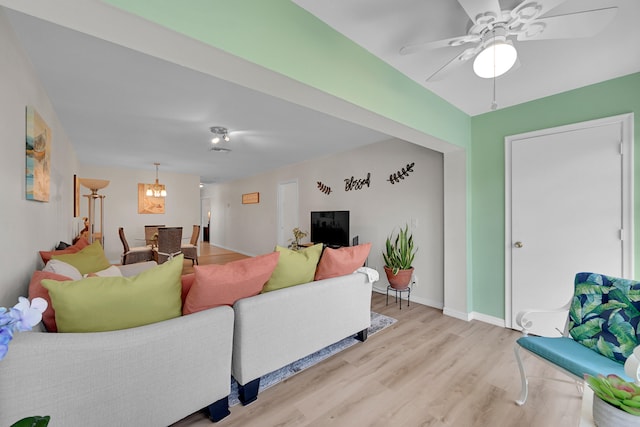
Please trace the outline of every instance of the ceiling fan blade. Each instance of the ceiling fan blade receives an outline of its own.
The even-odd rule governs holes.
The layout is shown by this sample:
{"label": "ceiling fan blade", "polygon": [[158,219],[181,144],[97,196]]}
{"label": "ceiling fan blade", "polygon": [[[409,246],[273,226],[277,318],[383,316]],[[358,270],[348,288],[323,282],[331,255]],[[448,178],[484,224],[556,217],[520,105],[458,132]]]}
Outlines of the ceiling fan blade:
{"label": "ceiling fan blade", "polygon": [[463,8],[474,24],[481,20],[492,16],[495,18],[501,17],[501,8],[498,0],[458,0],[459,3]]}
{"label": "ceiling fan blade", "polygon": [[[541,16],[560,5],[561,4],[566,2],[568,0],[537,0],[538,5],[541,7],[540,11],[539,16]],[[524,4],[527,0],[522,0]]]}
{"label": "ceiling fan blade", "polygon": [[580,12],[537,19],[531,26],[533,29],[540,25],[545,26],[539,31],[524,32],[517,35],[517,41],[560,39],[589,37],[593,36],[604,29],[614,18],[619,8],[616,7],[607,8]]}
{"label": "ceiling fan blade", "polygon": [[418,51],[434,49],[446,47],[452,47],[459,46],[466,43],[480,42],[481,38],[477,36],[467,35],[456,37],[429,42],[418,43],[402,47],[399,51],[400,55],[405,55],[412,54]]}
{"label": "ceiling fan blade", "polygon": [[465,64],[467,60],[475,56],[475,55],[480,49],[479,45],[475,47],[467,49],[460,54],[456,55],[455,57],[440,68],[425,80],[429,82],[437,81],[441,79],[451,72]]}

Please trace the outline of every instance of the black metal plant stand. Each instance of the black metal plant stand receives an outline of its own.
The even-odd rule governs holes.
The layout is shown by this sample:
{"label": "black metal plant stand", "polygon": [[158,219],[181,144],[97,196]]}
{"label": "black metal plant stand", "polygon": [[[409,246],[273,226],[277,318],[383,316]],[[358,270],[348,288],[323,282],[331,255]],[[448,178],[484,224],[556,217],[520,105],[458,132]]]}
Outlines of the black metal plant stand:
{"label": "black metal plant stand", "polygon": [[390,285],[387,286],[386,297],[386,305],[388,305],[389,293],[390,290],[395,291],[395,302],[399,304],[399,307],[401,311],[402,305],[402,294],[403,292],[407,292],[407,306],[408,308],[410,303],[411,285],[414,283],[410,283],[407,287],[402,289],[398,289],[394,288]]}

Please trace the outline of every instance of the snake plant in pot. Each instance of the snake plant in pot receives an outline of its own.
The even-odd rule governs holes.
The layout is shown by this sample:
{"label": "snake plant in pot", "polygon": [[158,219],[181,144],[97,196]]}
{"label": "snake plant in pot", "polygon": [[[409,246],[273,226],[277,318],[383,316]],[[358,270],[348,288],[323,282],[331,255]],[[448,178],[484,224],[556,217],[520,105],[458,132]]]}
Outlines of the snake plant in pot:
{"label": "snake plant in pot", "polygon": [[404,289],[408,287],[414,270],[412,265],[417,249],[414,245],[413,236],[409,231],[408,224],[405,227],[399,230],[398,234],[394,238],[393,234],[386,239],[385,249],[383,256],[385,264],[384,268],[389,282],[392,287],[396,289]]}

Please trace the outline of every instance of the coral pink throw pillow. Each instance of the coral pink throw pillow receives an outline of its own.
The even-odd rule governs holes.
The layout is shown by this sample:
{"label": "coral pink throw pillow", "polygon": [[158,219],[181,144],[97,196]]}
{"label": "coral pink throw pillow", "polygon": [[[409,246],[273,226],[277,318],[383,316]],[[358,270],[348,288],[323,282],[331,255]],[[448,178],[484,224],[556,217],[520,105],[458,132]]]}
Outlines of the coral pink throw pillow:
{"label": "coral pink throw pillow", "polygon": [[37,297],[41,297],[47,301],[48,306],[42,316],[42,321],[48,332],[57,332],[57,326],[55,320],[55,313],[48,290],[40,283],[44,279],[49,279],[59,281],[68,281],[73,279],[56,273],[41,271],[35,271],[32,276],[28,290],[28,295],[30,300]]}
{"label": "coral pink throw pillow", "polygon": [[345,247],[334,249],[328,247],[324,249],[315,274],[314,280],[319,280],[336,277],[353,273],[360,267],[362,267],[370,252],[371,242],[351,247]]}
{"label": "coral pink throw pillow", "polygon": [[270,277],[277,264],[279,257],[279,251],[247,259],[235,261],[222,265],[207,265],[194,267],[195,280],[188,293],[183,308],[183,314],[188,314],[223,305],[231,306],[239,299],[256,295],[260,293],[264,285]]}
{"label": "coral pink throw pillow", "polygon": [[181,276],[181,280],[182,292],[181,297],[182,301],[182,305],[184,308],[184,304],[186,300],[186,298],[195,280],[195,273],[190,273]]}
{"label": "coral pink throw pillow", "polygon": [[89,242],[84,238],[80,238],[75,244],[65,249],[60,250],[46,251],[40,251],[39,253],[44,264],[46,264],[50,260],[53,255],[60,255],[76,253],[88,246]]}

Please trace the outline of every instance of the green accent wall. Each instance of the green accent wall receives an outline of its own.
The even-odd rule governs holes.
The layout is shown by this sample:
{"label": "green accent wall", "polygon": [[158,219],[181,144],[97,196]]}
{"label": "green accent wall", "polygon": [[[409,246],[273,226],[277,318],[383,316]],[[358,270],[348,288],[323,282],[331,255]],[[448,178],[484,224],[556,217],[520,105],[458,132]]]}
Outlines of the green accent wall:
{"label": "green accent wall", "polygon": [[381,115],[450,143],[467,148],[470,143],[470,117],[463,112],[399,72],[289,0],[190,0],[186,2],[147,0],[105,0],[106,2],[151,21],[304,83]]}
{"label": "green accent wall", "polygon": [[[634,116],[634,170],[640,162],[640,73],[623,77],[481,115],[472,118],[471,172],[472,216],[471,222],[472,234],[472,281],[473,285],[472,310],[499,318],[504,318],[504,281],[505,198],[504,137],[511,135],[633,112]],[[640,268],[640,240],[638,231],[640,224],[640,184],[634,186],[635,274],[638,279]],[[637,174],[634,179],[637,184]]]}

